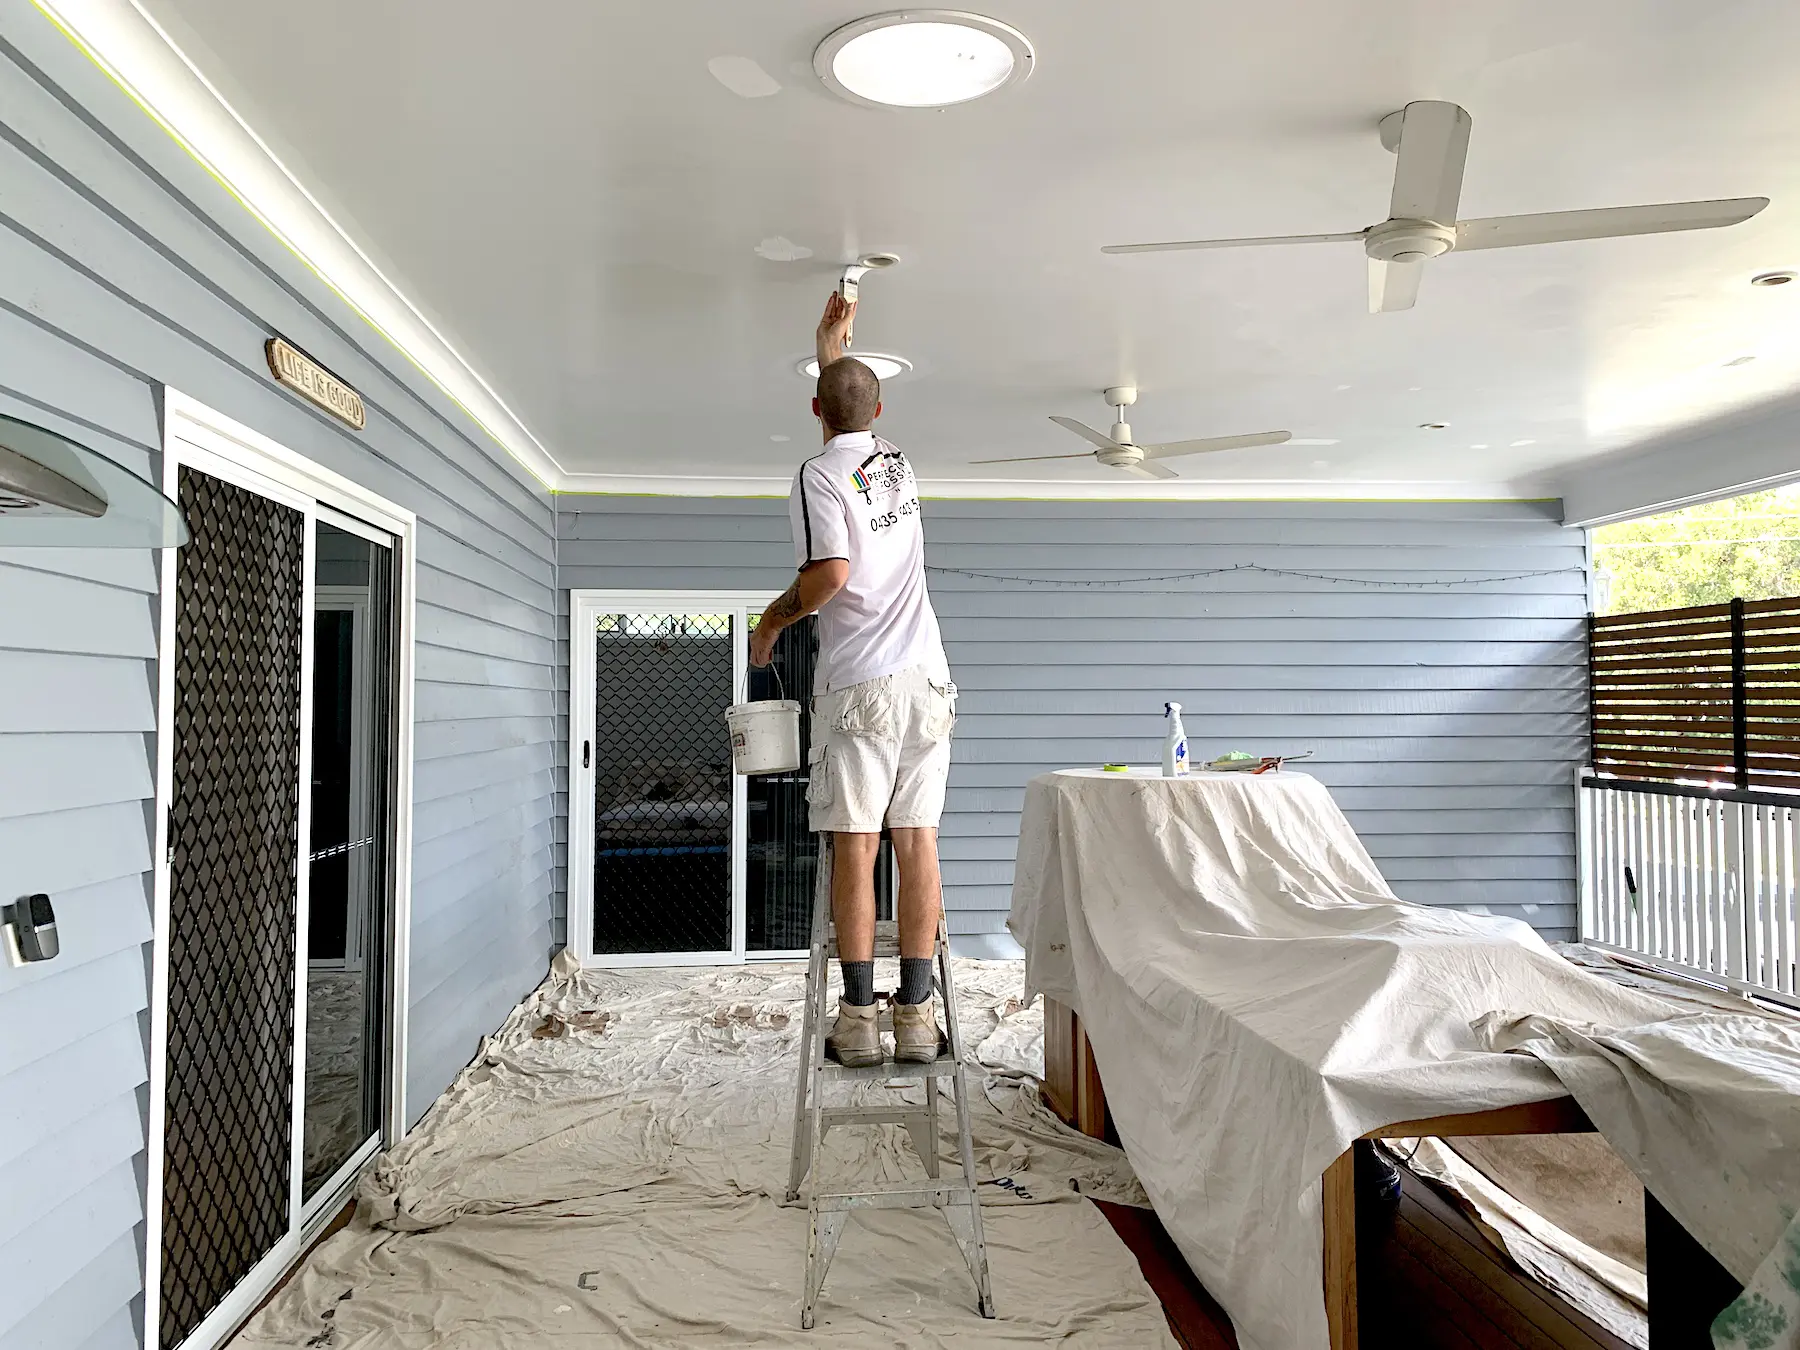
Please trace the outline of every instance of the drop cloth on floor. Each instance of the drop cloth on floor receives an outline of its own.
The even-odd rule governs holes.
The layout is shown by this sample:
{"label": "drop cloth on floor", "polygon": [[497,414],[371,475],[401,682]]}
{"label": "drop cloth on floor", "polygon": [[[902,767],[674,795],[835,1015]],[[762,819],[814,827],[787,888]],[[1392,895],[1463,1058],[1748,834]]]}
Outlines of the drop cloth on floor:
{"label": "drop cloth on floor", "polygon": [[1672,1015],[1673,1005],[1574,969],[1519,922],[1408,905],[1396,899],[1324,787],[1303,774],[1203,775],[1183,780],[1067,772],[1036,779],[1027,791],[1009,927],[1027,951],[1028,985],[1076,1008],[1092,1041],[1120,1137],[1162,1219],[1204,1285],[1232,1316],[1243,1350],[1323,1350],[1328,1343],[1322,1293],[1320,1174],[1358,1135],[1398,1121],[1561,1097],[1565,1089],[1542,1062],[1494,1052],[1476,1037],[1470,1023],[1492,1010],[1535,1010],[1608,1026],[1632,1026]]}
{"label": "drop cloth on floor", "polygon": [[[972,1119],[998,1320],[978,1318],[972,1284],[943,1218],[933,1211],[858,1212],[842,1240],[811,1333],[797,1329],[808,1225],[805,1204],[784,1205],[805,970],[796,966],[554,975],[512,1015],[416,1129],[364,1180],[354,1223],[321,1245],[289,1286],[237,1338],[237,1347],[464,1348],[570,1343],[588,1347],[759,1346],[1172,1346],[1164,1315],[1130,1255],[1086,1196],[1142,1204],[1146,1200],[1119,1151],[1066,1130],[1038,1101],[1043,1018],[1021,1002],[1019,964],[956,962],[966,1036],[984,1064]],[[820,1168],[830,1179],[919,1177],[920,1167],[901,1131],[891,1128],[832,1130]],[[885,1103],[899,1091],[870,1083],[854,1089]]]}

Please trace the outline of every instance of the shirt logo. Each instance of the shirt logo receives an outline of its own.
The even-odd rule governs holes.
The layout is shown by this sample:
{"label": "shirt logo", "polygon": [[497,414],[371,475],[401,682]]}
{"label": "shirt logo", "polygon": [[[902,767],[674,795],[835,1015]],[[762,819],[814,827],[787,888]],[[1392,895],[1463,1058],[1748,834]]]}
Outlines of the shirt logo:
{"label": "shirt logo", "polygon": [[870,457],[850,474],[851,486],[863,496],[866,504],[873,506],[873,495],[879,491],[891,493],[903,487],[910,478],[910,470],[903,455],[878,452]]}

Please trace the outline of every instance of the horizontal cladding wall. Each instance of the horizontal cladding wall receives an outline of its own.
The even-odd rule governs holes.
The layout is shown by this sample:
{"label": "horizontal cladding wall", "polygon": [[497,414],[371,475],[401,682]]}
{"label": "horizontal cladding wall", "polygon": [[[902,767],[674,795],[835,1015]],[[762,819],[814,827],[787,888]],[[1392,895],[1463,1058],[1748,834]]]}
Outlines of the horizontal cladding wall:
{"label": "horizontal cladding wall", "polygon": [[[962,700],[942,847],[951,930],[966,938],[1003,932],[1024,784],[1058,766],[1159,759],[1164,700],[1179,699],[1196,755],[1235,748],[1264,753],[1316,752],[1307,768],[1328,784],[1397,891],[1410,900],[1521,917],[1551,937],[1572,937],[1575,925],[1574,777],[1584,750],[1586,558],[1583,535],[1560,527],[1556,503],[1079,503],[930,501],[925,505],[930,583]],[[559,497],[560,587],[571,589],[783,588],[792,575],[785,504],[767,499],[607,498]],[[1120,581],[1216,568],[1242,570],[1176,580]],[[1437,583],[1468,577],[1509,579],[1448,588]]]}
{"label": "horizontal cladding wall", "polygon": [[[551,937],[552,743],[555,727],[554,513],[547,495],[260,226],[25,0],[0,0],[0,412],[61,430],[148,476],[159,462],[158,385],[174,387],[420,514],[410,1111],[420,1115],[508,1010],[543,974]],[[55,895],[63,950],[56,961],[24,971],[0,966],[0,1332],[0,1346],[131,1346],[140,1269],[154,711],[156,566],[148,551],[0,549],[0,903],[40,889]],[[360,437],[272,385],[262,341],[278,331],[333,367],[365,395],[370,425]]]}

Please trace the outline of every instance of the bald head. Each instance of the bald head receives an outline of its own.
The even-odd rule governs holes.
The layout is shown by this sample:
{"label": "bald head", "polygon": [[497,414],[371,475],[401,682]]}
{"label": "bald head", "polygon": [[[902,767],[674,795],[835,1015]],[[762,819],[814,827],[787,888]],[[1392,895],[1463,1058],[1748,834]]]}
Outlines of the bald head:
{"label": "bald head", "polygon": [[843,357],[821,368],[817,384],[817,413],[831,432],[868,431],[880,408],[880,382],[870,368],[853,357]]}

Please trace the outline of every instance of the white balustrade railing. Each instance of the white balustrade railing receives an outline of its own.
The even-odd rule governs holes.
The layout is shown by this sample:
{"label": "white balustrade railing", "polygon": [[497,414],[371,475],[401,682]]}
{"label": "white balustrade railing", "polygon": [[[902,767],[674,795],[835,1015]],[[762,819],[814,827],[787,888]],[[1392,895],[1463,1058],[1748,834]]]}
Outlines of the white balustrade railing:
{"label": "white balustrade railing", "polygon": [[1761,996],[1800,1006],[1800,893],[1800,805],[1763,793],[1721,792],[1587,777],[1580,786],[1581,940]]}

